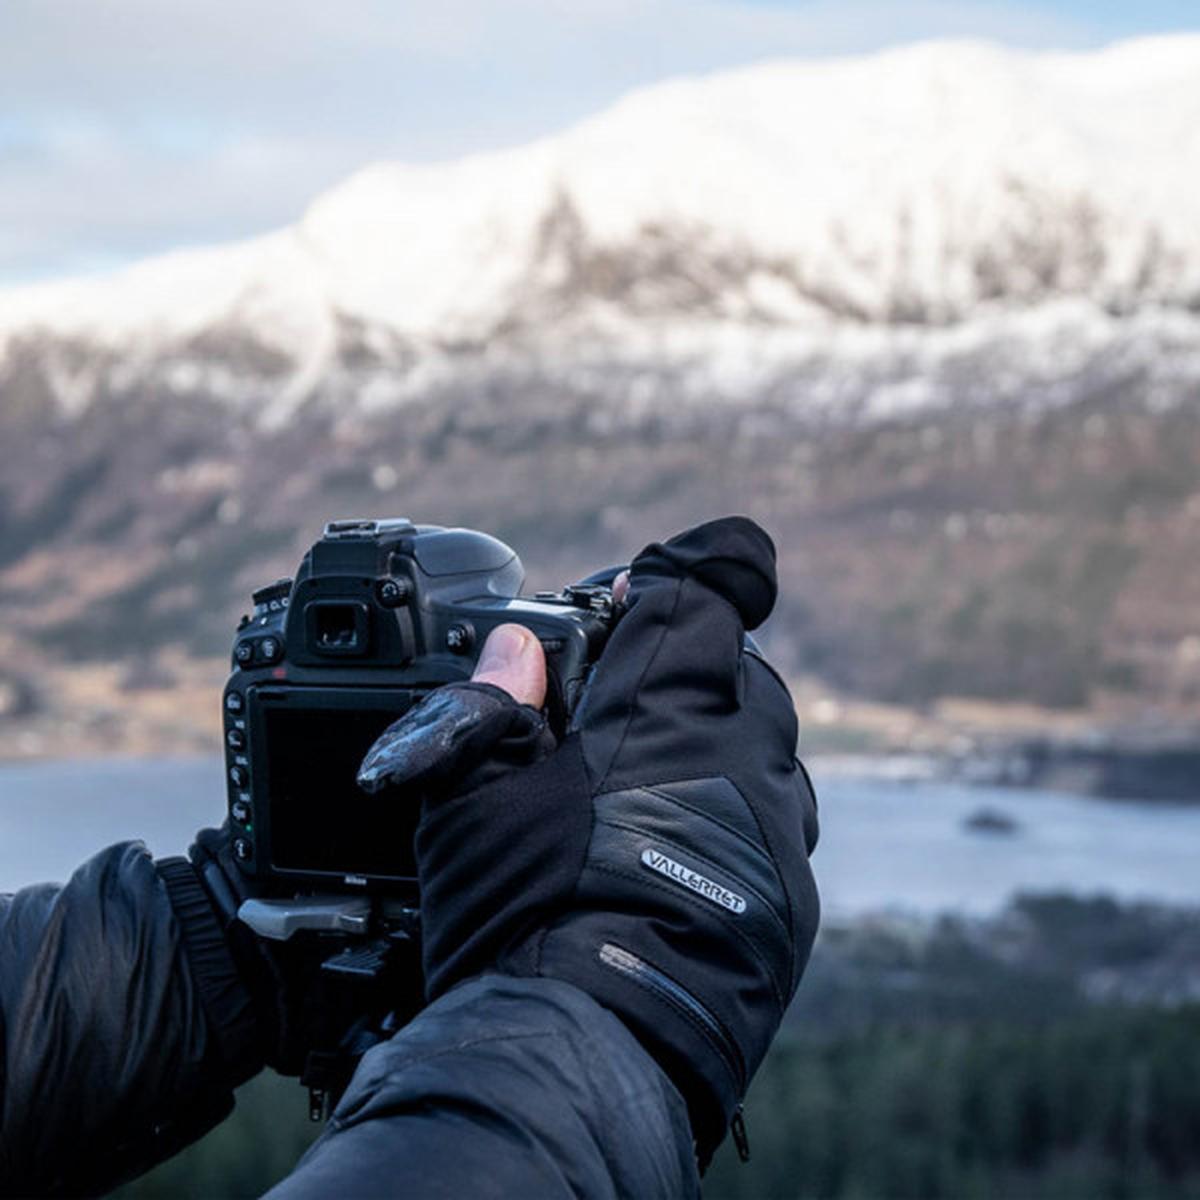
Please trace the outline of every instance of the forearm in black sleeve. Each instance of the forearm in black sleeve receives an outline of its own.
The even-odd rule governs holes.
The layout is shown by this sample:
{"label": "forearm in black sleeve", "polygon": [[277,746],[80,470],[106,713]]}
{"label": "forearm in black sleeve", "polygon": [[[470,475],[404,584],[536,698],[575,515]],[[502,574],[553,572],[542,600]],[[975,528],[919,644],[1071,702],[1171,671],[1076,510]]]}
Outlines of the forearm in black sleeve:
{"label": "forearm in black sleeve", "polygon": [[331,1195],[401,1198],[569,1197],[580,1200],[637,1196],[642,1200],[678,1200],[700,1194],[687,1107],[667,1077],[617,1018],[570,984],[548,979],[518,979],[490,974],[465,983],[437,1000],[396,1036],[366,1055],[326,1131],[289,1178],[268,1194],[268,1200],[322,1200]]}
{"label": "forearm in black sleeve", "polygon": [[157,867],[141,843],[126,843],[106,849],[82,866],[64,886],[38,885],[0,900],[0,1195],[58,1195],[102,1192],[162,1160],[216,1124],[232,1106],[232,1089],[260,1067],[253,1013],[209,904],[187,860],[169,860]]}

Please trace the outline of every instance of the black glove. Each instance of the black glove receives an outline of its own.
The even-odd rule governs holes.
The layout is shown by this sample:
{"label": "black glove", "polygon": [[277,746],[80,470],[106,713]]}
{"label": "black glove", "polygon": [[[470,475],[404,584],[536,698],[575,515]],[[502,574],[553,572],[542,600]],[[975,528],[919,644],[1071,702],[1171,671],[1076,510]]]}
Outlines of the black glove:
{"label": "black glove", "polygon": [[[386,733],[368,757],[371,790],[389,787],[388,803],[424,796],[417,838],[427,994],[430,1000],[465,978],[488,970],[560,978],[577,985],[622,1018],[663,1066],[687,1100],[702,1166],[720,1142],[797,986],[815,935],[819,906],[807,858],[817,837],[815,798],[795,755],[798,725],[787,689],[743,638],[769,614],[776,592],[773,543],[756,524],[728,517],[648,547],[633,562],[626,612],[609,640],[563,744],[547,755],[538,713],[507,699],[507,718],[488,717],[505,748],[501,765],[472,738],[439,739],[449,750],[447,767],[431,768],[429,746],[405,734],[431,722],[419,707]],[[465,719],[479,685],[461,685],[436,692],[424,703]]]}
{"label": "black glove", "polygon": [[[285,943],[262,939],[236,917],[240,903],[256,894],[249,880],[237,867],[232,855],[228,822],[219,829],[201,829],[189,851],[190,860],[217,916],[242,982],[250,996],[258,1030],[258,1046],[263,1062],[285,1075],[300,1075],[310,1068],[309,1055],[314,1052],[332,1058],[338,1055],[350,1032],[364,1014],[356,1005],[357,997],[344,988],[339,989],[322,974],[321,965],[335,950],[326,942],[298,934]],[[348,1062],[329,1081],[329,1086],[343,1086],[353,1064]]]}

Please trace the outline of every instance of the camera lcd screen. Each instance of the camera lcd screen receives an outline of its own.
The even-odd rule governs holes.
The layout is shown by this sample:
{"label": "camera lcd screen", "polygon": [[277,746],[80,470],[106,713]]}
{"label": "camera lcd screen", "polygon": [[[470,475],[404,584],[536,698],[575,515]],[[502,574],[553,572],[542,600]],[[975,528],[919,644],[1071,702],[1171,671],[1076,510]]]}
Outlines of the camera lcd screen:
{"label": "camera lcd screen", "polygon": [[386,794],[368,795],[357,786],[356,775],[365,754],[377,737],[400,715],[402,710],[291,709],[267,707],[263,713],[269,755],[267,765],[273,867],[282,870],[352,874],[391,878],[416,878],[412,843],[420,806]]}

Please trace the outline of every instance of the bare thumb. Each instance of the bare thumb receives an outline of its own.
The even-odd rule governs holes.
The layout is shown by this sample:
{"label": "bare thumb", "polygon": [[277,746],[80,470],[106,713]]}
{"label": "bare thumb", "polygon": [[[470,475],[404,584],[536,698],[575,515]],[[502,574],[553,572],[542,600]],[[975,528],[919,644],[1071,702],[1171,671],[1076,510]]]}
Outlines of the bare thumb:
{"label": "bare thumb", "polygon": [[515,624],[506,624],[495,628],[486,640],[472,677],[473,681],[491,684],[504,690],[520,703],[540,708],[545,701],[547,682],[544,651],[537,637],[525,627]]}

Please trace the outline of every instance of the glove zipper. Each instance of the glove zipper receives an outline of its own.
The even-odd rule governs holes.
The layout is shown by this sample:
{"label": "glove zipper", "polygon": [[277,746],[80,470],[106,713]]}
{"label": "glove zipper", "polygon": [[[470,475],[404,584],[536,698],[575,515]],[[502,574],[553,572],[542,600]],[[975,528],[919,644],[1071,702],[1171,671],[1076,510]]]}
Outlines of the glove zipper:
{"label": "glove zipper", "polygon": [[747,1163],[751,1160],[750,1150],[744,1115],[743,1105],[739,1103],[736,1108],[730,1123],[730,1130],[740,1162]]}
{"label": "glove zipper", "polygon": [[[734,1040],[720,1020],[688,990],[661,971],[636,955],[613,943],[603,943],[599,950],[600,961],[605,965],[625,975],[652,993],[691,1016],[706,1032],[718,1051],[731,1075],[736,1080],[738,1095],[744,1091],[746,1073],[741,1053]],[[744,1123],[740,1123],[740,1106],[734,1120],[741,1124],[741,1137],[744,1141]]]}

